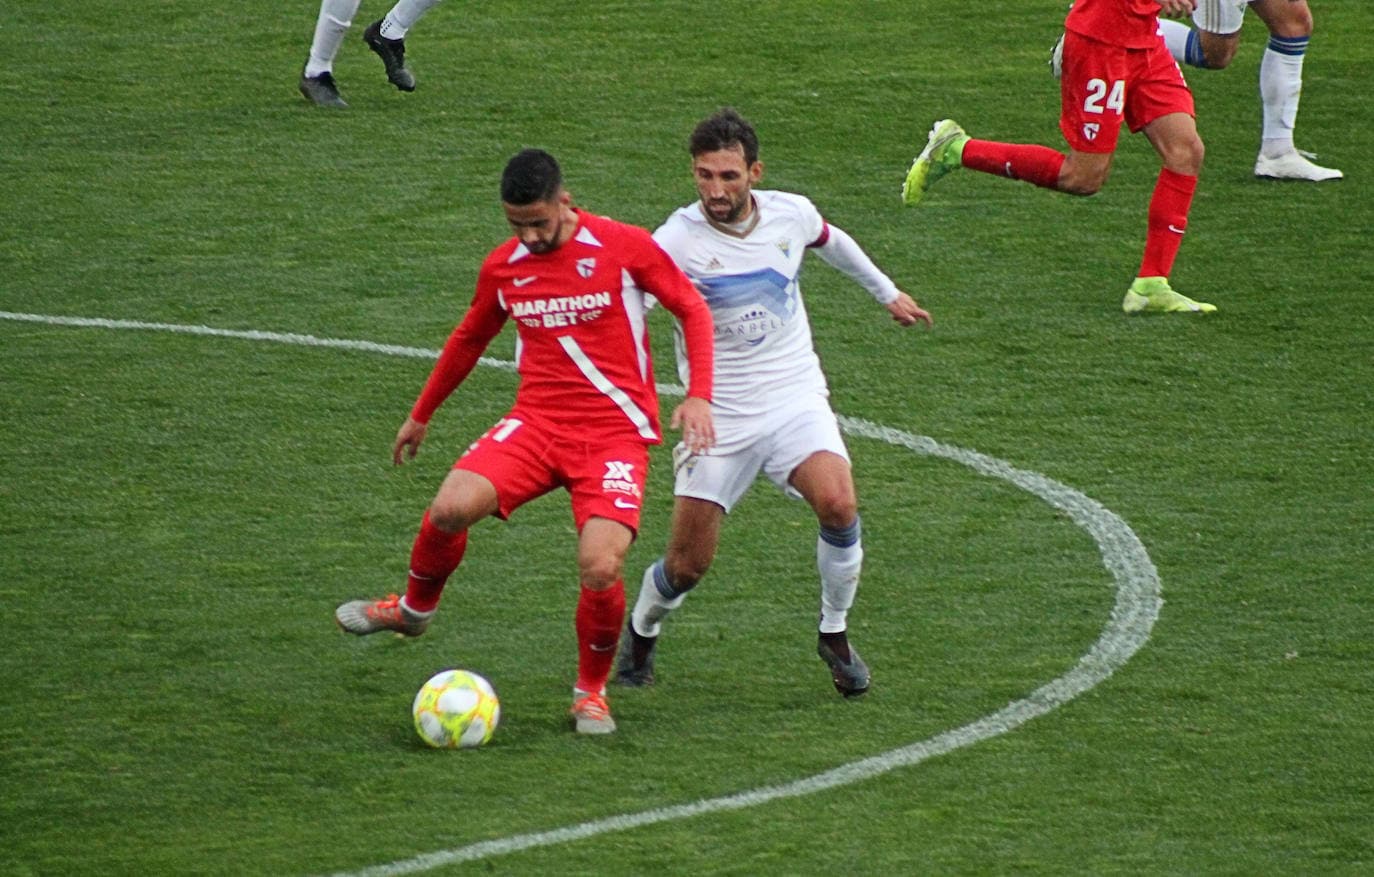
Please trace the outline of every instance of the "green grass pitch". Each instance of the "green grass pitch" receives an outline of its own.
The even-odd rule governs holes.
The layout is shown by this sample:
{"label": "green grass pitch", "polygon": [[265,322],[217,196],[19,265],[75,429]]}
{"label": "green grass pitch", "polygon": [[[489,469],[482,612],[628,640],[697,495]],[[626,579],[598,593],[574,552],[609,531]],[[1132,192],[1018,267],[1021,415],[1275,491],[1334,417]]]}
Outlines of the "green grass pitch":
{"label": "green grass pitch", "polygon": [[[1221,308],[1213,318],[1124,318],[1118,303],[1138,264],[1157,161],[1142,137],[1125,137],[1105,191],[1082,201],[971,173],[949,176],[913,211],[899,205],[900,181],[933,120],[952,115],[976,136],[1062,146],[1046,55],[1061,26],[1065,0],[991,2],[441,3],[409,35],[417,92],[393,90],[360,34],[387,4],[364,2],[335,67],[350,110],[318,111],[294,91],[319,6],[315,3],[55,2],[10,5],[0,100],[0,430],[0,874],[223,874],[402,873],[422,856],[494,841],[493,854],[432,869],[520,874],[1360,874],[1374,869],[1374,711],[1371,579],[1374,539],[1373,110],[1374,18],[1359,0],[1317,2],[1297,139],[1349,178],[1322,186],[1257,181],[1250,175],[1260,134],[1256,73],[1266,33],[1252,16],[1231,70],[1189,72],[1208,153],[1174,285]],[[865,293],[816,259],[801,281],[838,412],[992,458],[1078,490],[1128,523],[1156,568],[1164,602],[1146,645],[1101,685],[1013,730],[853,784],[507,852],[509,839],[779,787],[968,726],[1071,671],[1112,620],[1115,582],[1089,532],[1039,497],[951,460],[853,435],[868,562],[850,630],[875,671],[867,698],[841,701],[815,653],[814,523],[806,509],[760,484],[728,521],[717,566],[664,633],[656,688],[611,694],[621,732],[607,740],[575,739],[564,722],[573,669],[574,533],[562,494],[480,527],[429,634],[416,640],[344,638],[330,621],[336,602],[399,589],[418,517],[453,458],[505,410],[515,385],[509,370],[481,368],[438,414],[418,460],[392,468],[389,443],[430,368],[426,358],[222,336],[52,322],[68,316],[303,335],[435,350],[463,312],[482,256],[506,236],[495,187],[505,158],[526,145],[554,152],[580,205],[649,227],[694,196],[683,142],[698,118],[729,103],[758,125],[768,185],[806,193],[936,317],[932,332],[899,330]],[[475,668],[498,686],[505,720],[491,746],[472,752],[428,751],[409,728],[409,700],[427,676],[448,665]],[[629,593],[666,538],[671,462],[658,448],[642,535],[628,565]],[[671,380],[668,324],[653,318],[659,379]],[[511,357],[509,330],[489,355]]]}

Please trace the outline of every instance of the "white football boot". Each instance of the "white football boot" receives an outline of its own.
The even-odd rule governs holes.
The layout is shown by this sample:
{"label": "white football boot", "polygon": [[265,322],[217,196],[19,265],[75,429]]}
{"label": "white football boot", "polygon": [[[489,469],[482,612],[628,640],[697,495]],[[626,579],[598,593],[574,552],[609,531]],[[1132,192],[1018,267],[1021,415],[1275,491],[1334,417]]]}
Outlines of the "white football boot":
{"label": "white football boot", "polygon": [[1322,167],[1309,160],[1314,154],[1295,149],[1273,158],[1267,157],[1261,151],[1256,162],[1254,171],[1255,177],[1286,180],[1323,181],[1343,179],[1343,172],[1337,169]]}

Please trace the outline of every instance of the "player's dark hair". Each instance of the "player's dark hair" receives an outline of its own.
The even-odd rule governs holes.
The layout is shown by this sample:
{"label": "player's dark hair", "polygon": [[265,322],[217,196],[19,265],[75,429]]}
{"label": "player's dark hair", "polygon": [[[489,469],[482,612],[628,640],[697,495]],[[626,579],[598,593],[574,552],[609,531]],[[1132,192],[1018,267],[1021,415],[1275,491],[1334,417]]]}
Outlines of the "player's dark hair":
{"label": "player's dark hair", "polygon": [[503,202],[514,205],[526,205],[541,201],[555,200],[562,186],[562,174],[558,163],[552,155],[540,149],[524,149],[509,160],[503,172],[501,183],[501,197]]}
{"label": "player's dark hair", "polygon": [[746,165],[751,167],[758,159],[759,147],[757,134],[753,126],[732,108],[726,107],[719,110],[699,123],[693,131],[689,139],[689,153],[694,157],[704,153],[728,149],[738,145],[742,148]]}

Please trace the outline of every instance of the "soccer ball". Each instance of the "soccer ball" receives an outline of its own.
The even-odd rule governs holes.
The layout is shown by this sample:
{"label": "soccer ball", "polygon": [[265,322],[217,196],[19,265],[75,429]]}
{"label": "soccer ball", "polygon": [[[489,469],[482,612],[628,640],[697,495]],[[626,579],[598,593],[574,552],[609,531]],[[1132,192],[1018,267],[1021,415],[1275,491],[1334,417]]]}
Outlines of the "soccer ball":
{"label": "soccer ball", "polygon": [[473,748],[487,743],[492,737],[500,719],[500,704],[496,692],[486,679],[474,672],[458,669],[449,669],[436,674],[424,684],[414,699],[412,711],[416,731],[425,743],[435,748]]}

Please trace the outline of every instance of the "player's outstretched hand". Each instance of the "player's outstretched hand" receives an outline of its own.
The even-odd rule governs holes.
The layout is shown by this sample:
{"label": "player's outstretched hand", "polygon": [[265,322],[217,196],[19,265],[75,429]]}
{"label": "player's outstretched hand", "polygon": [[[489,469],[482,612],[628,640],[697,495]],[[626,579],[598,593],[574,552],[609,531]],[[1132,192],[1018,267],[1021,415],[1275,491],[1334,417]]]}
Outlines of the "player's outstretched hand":
{"label": "player's outstretched hand", "polygon": [[1197,5],[1195,0],[1159,0],[1161,8],[1160,17],[1177,18],[1183,18],[1192,15]]}
{"label": "player's outstretched hand", "polygon": [[399,467],[406,459],[413,459],[424,439],[428,426],[408,416],[398,431],[393,447],[393,463]]}
{"label": "player's outstretched hand", "polygon": [[715,444],[715,435],[714,424],[709,402],[701,398],[688,396],[674,411],[670,421],[671,428],[682,430],[683,440],[689,450],[694,453],[704,452]]}
{"label": "player's outstretched hand", "polygon": [[923,321],[929,327],[933,325],[933,319],[929,313],[918,305],[909,295],[903,292],[899,292],[898,298],[886,306],[895,321],[903,326],[911,326]]}

